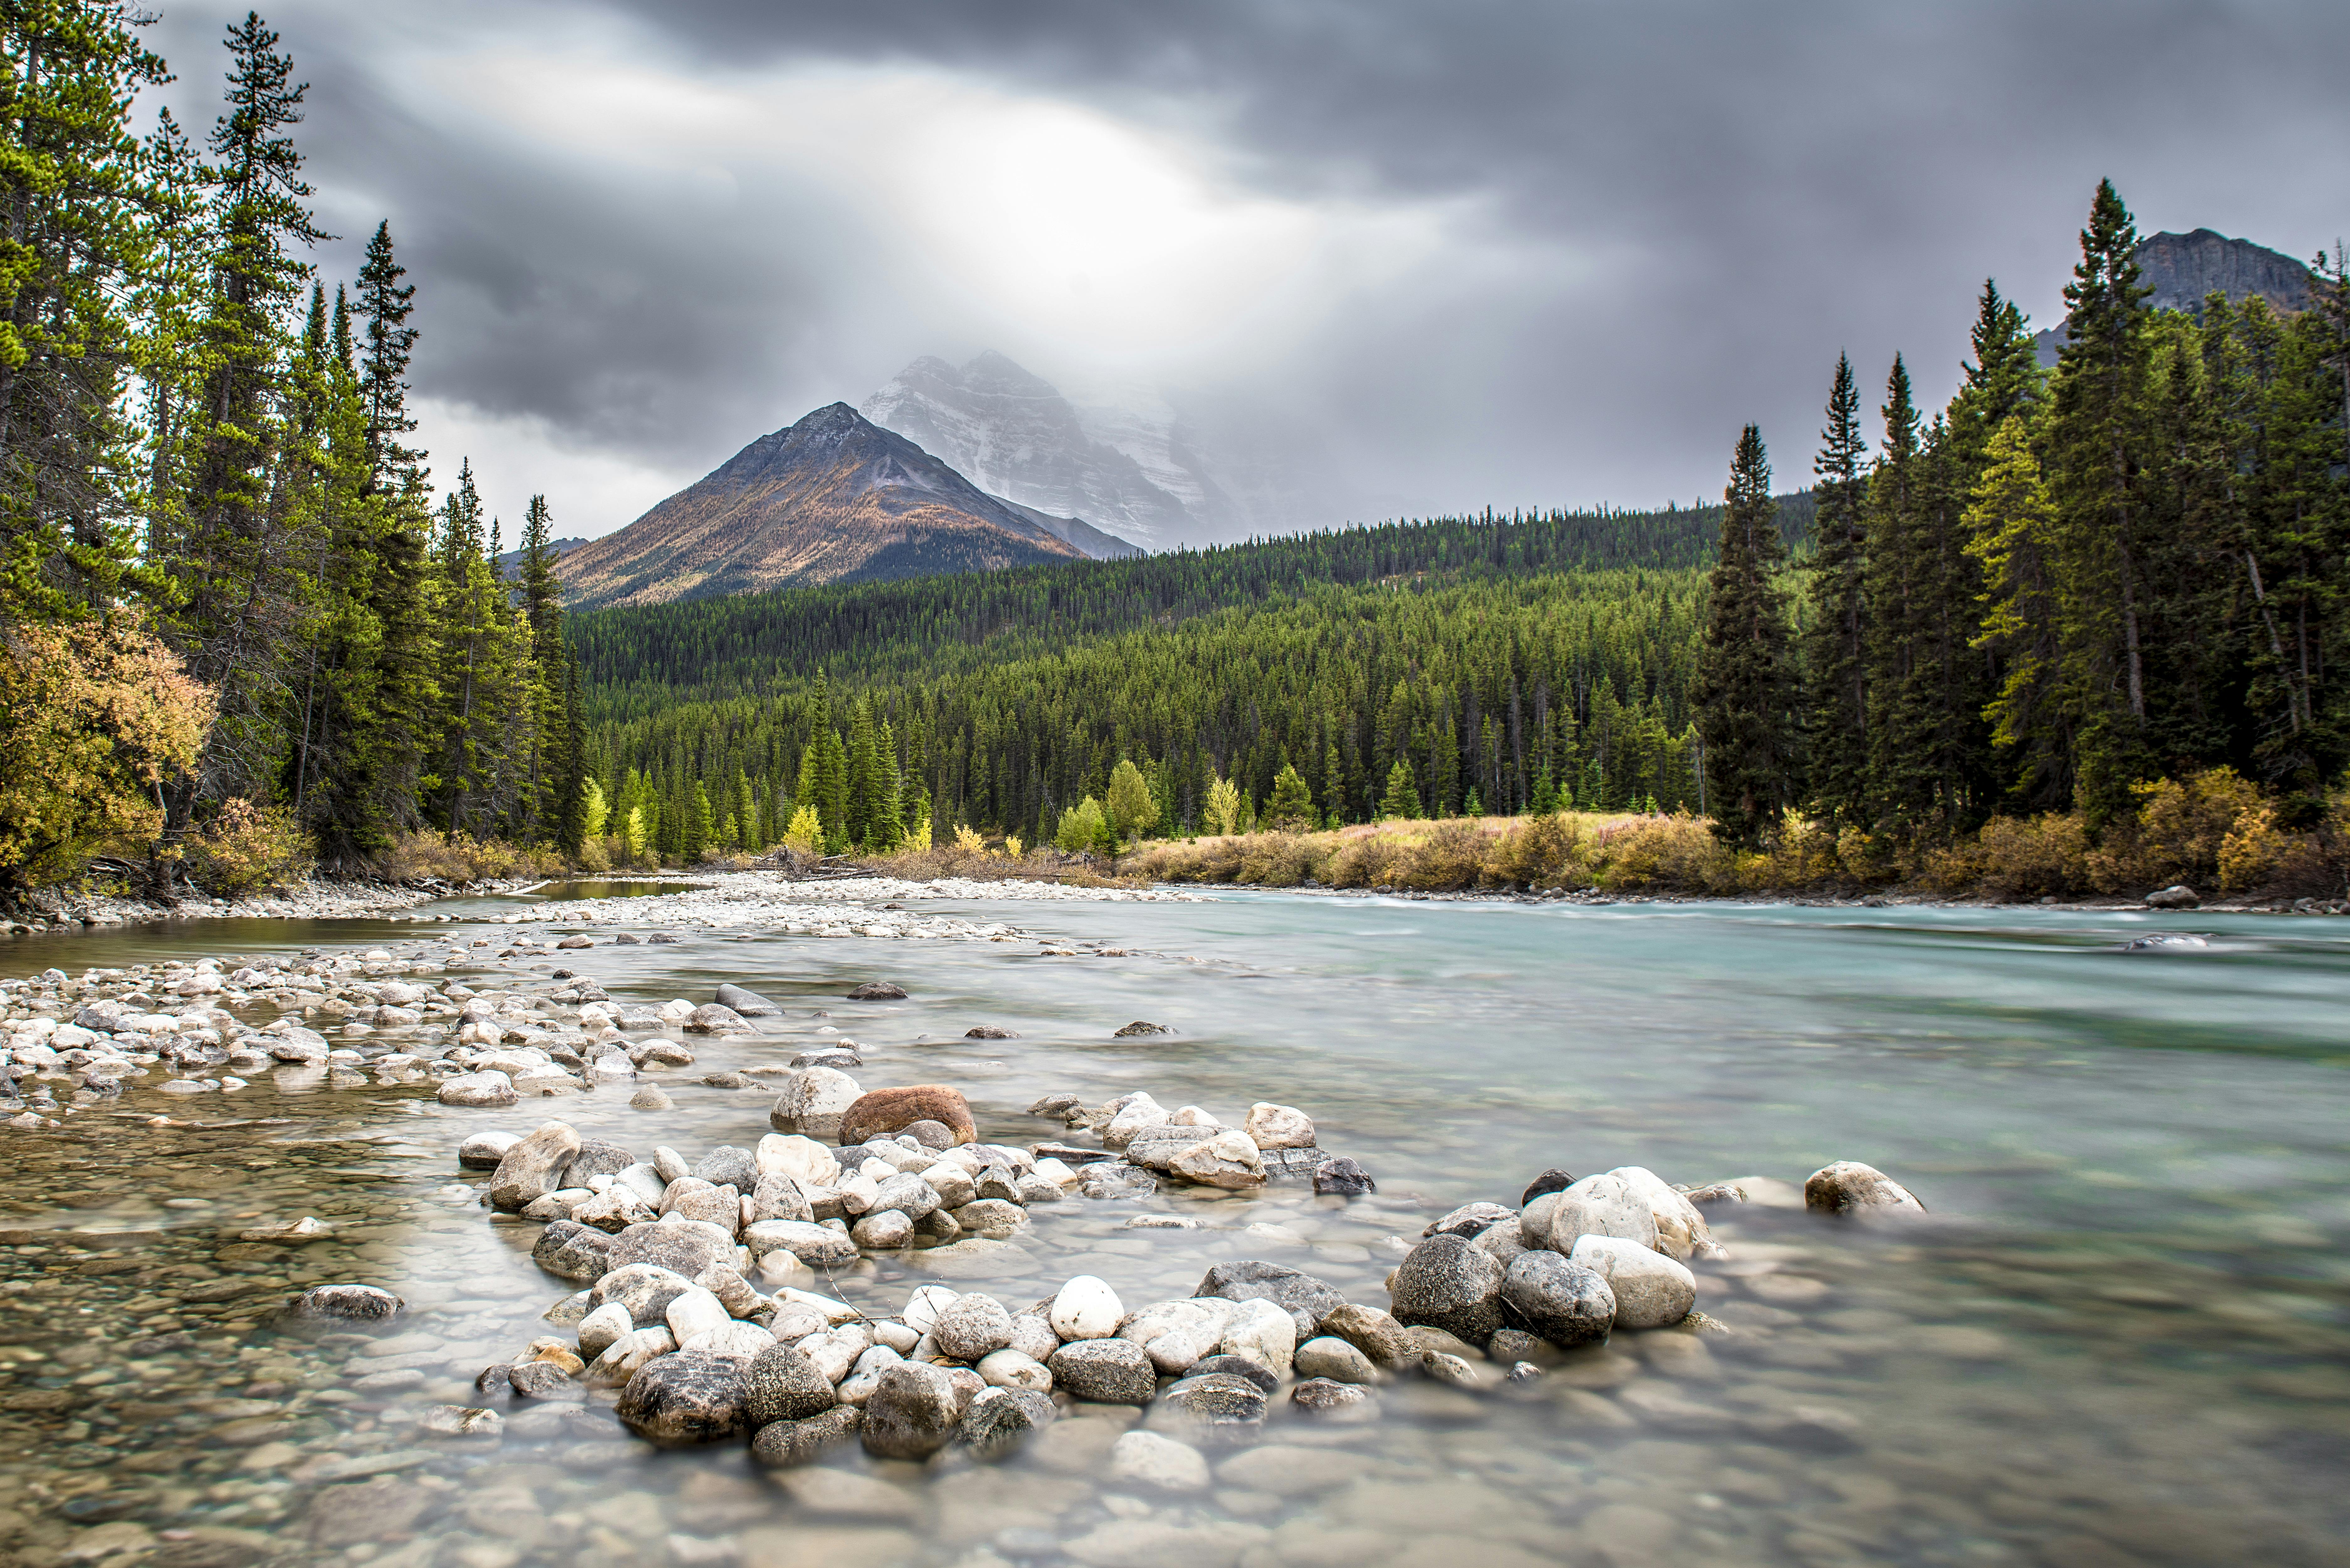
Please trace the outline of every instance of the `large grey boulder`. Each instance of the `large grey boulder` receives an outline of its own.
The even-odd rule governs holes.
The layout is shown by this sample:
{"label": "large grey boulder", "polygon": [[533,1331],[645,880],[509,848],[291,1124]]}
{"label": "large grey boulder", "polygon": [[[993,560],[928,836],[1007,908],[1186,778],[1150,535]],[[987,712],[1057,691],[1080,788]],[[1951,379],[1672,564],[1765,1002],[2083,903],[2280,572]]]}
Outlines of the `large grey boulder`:
{"label": "large grey boulder", "polygon": [[1617,1327],[1637,1330],[1664,1327],[1683,1321],[1695,1303],[1696,1278],[1686,1265],[1649,1247],[1618,1238],[1587,1235],[1577,1242],[1569,1261],[1592,1270],[1607,1281],[1616,1302],[1614,1319]]}
{"label": "large grey boulder", "polygon": [[1615,1318],[1617,1304],[1612,1289],[1603,1276],[1591,1268],[1548,1251],[1524,1251],[1508,1265],[1502,1286],[1502,1302],[1508,1314],[1535,1334],[1560,1347],[1572,1347],[1607,1338]]}
{"label": "large grey boulder", "polygon": [[806,1124],[822,1128],[837,1126],[840,1119],[863,1094],[854,1078],[832,1067],[811,1066],[796,1071],[786,1082],[770,1111],[770,1124],[779,1131],[791,1132]]}
{"label": "large grey boulder", "polygon": [[879,1458],[925,1459],[947,1444],[962,1415],[962,1404],[952,1378],[944,1368],[925,1364],[900,1361],[883,1369],[872,1392],[866,1399],[860,1434],[866,1449]]}
{"label": "large grey boulder", "polygon": [[761,1351],[744,1370],[743,1411],[750,1429],[756,1431],[775,1422],[803,1420],[821,1414],[838,1404],[835,1385],[798,1349],[779,1343]]}
{"label": "large grey boulder", "polygon": [[733,1235],[714,1226],[686,1220],[667,1220],[657,1222],[634,1224],[610,1238],[605,1253],[610,1267],[617,1268],[634,1262],[651,1262],[691,1279],[716,1262],[733,1263],[734,1253]]}
{"label": "large grey boulder", "polygon": [[1047,1364],[1056,1388],[1076,1398],[1108,1404],[1148,1405],[1157,1389],[1157,1373],[1142,1346],[1119,1337],[1074,1341],[1054,1351]]}
{"label": "large grey boulder", "polygon": [[494,1170],[507,1151],[521,1140],[518,1135],[494,1130],[485,1130],[472,1135],[461,1145],[458,1158],[462,1168]]}
{"label": "large grey boulder", "polygon": [[504,1154],[489,1185],[492,1206],[505,1211],[516,1211],[556,1189],[561,1178],[583,1146],[578,1131],[560,1121],[549,1121],[513,1146]]}
{"label": "large grey boulder", "polygon": [[328,1284],[313,1287],[289,1302],[285,1315],[296,1319],[384,1324],[398,1316],[406,1307],[402,1297],[379,1287],[360,1284]]}
{"label": "large grey boulder", "polygon": [[756,1222],[744,1232],[743,1240],[755,1255],[763,1257],[775,1251],[786,1251],[811,1268],[843,1267],[855,1262],[858,1256],[858,1244],[850,1235],[814,1222],[778,1220]]}
{"label": "large grey boulder", "polygon": [[739,1194],[752,1192],[757,1184],[759,1174],[753,1152],[734,1146],[722,1144],[710,1150],[694,1168],[695,1176],[716,1186],[733,1186]]}
{"label": "large grey boulder", "polygon": [[1403,1324],[1438,1327],[1481,1349],[1503,1324],[1500,1297],[1503,1271],[1491,1256],[1456,1235],[1439,1235],[1419,1242],[1398,1267],[1390,1287],[1393,1315]]}
{"label": "large grey boulder", "polygon": [[1009,1347],[1013,1342],[1013,1316],[1002,1303],[984,1294],[975,1293],[960,1296],[939,1314],[931,1332],[941,1352],[955,1359],[974,1364],[991,1353]]}
{"label": "large grey boulder", "polygon": [[1454,1210],[1434,1220],[1422,1231],[1424,1237],[1440,1234],[1456,1235],[1468,1240],[1472,1240],[1492,1227],[1517,1217],[1517,1211],[1502,1205],[1481,1201],[1467,1204]]}
{"label": "large grey boulder", "polygon": [[598,1175],[618,1177],[636,1163],[634,1154],[620,1146],[600,1139],[585,1138],[563,1172],[557,1186],[561,1188],[587,1188],[593,1178]]}
{"label": "large grey boulder", "polygon": [[681,1351],[649,1361],[628,1380],[614,1411],[638,1436],[662,1447],[680,1447],[724,1440],[744,1431],[745,1364],[729,1356]]}
{"label": "large grey boulder", "polygon": [[1256,1260],[1243,1260],[1214,1265],[1203,1277],[1194,1295],[1235,1301],[1267,1300],[1287,1310],[1298,1324],[1298,1339],[1309,1338],[1318,1332],[1322,1317],[1346,1303],[1343,1294],[1326,1282],[1293,1268]]}
{"label": "large grey boulder", "polygon": [[616,1303],[626,1310],[635,1329],[666,1324],[669,1305],[698,1288],[694,1282],[670,1269],[648,1263],[635,1263],[614,1269],[598,1279],[588,1293],[590,1311]]}
{"label": "large grey boulder", "polygon": [[812,1202],[800,1184],[791,1177],[777,1171],[760,1175],[752,1191],[752,1222],[776,1220],[812,1222],[816,1219]]}
{"label": "large grey boulder", "polygon": [[1646,1195],[1618,1174],[1608,1172],[1584,1178],[1560,1193],[1551,1210],[1546,1244],[1555,1251],[1570,1255],[1577,1241],[1586,1235],[1617,1238],[1653,1249],[1659,1242],[1655,1216]]}
{"label": "large grey boulder", "polygon": [[983,1459],[993,1459],[1007,1454],[1036,1430],[1055,1420],[1058,1410],[1048,1395],[1040,1392],[1003,1387],[989,1387],[974,1397],[951,1436],[955,1446]]}
{"label": "large grey boulder", "polygon": [[562,1278],[581,1282],[597,1281],[612,1267],[611,1249],[617,1239],[601,1231],[568,1220],[552,1221],[543,1230],[533,1250],[533,1259],[541,1268]]}

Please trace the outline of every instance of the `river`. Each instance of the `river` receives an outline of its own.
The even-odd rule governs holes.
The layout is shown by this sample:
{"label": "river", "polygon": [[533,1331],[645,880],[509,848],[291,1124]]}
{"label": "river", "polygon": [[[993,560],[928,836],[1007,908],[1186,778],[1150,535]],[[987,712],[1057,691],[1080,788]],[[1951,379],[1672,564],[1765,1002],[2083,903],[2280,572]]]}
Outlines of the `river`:
{"label": "river", "polygon": [[[738,1563],[745,1568],[1175,1564],[1856,1563],[2113,1565],[2349,1561],[2350,1128],[2350,921],[2314,918],[1964,909],[1421,902],[1264,893],[1190,903],[927,903],[1055,940],[968,944],[704,930],[676,945],[603,946],[569,957],[623,1002],[704,1001],[722,980],[755,987],[784,1007],[756,1038],[701,1042],[657,1113],[608,1090],[491,1110],[442,1107],[429,1086],[252,1086],[229,1096],[131,1092],[52,1131],[4,1135],[0,1540],[27,1562],[455,1565]],[[1295,1105],[1379,1183],[1365,1199],[1184,1194],[1036,1206],[1024,1278],[955,1282],[1023,1307],[1078,1272],[1105,1278],[1130,1306],[1191,1293],[1211,1262],[1250,1256],[1295,1265],[1377,1306],[1399,1238],[1472,1199],[1513,1203],[1537,1172],[1646,1165],[1673,1183],[1760,1176],[1792,1184],[1834,1158],[1866,1160],[1908,1183],[1933,1212],[1912,1225],[1854,1225],[1759,1203],[1708,1211],[1730,1259],[1700,1265],[1700,1305],[1732,1333],[1624,1334],[1504,1395],[1398,1382],[1375,1425],[1268,1424],[1263,1448],[1214,1453],[1209,1487],[1167,1494],[1105,1480],[1102,1457],[1131,1413],[1078,1412],[1004,1463],[937,1471],[835,1451],[818,1474],[756,1471],[740,1448],[654,1453],[595,1405],[516,1412],[495,1444],[418,1442],[417,1405],[470,1398],[473,1372],[518,1354],[569,1286],[530,1262],[535,1225],[479,1208],[453,1151],[474,1130],[527,1131],[548,1115],[641,1151],[756,1142],[770,1096],[698,1081],[844,1036],[861,1046],[864,1085],[941,1081],[966,1092],[986,1139],[1030,1143],[1061,1133],[1024,1108],[1055,1090],[1096,1102],[1137,1087],[1236,1122],[1256,1099]],[[398,944],[476,934],[468,924],[224,921],[17,940],[0,973]],[[395,1337],[281,1338],[271,1312],[288,1288],[340,1279],[386,1285],[411,1304]],[[924,1274],[870,1261],[838,1286],[857,1304],[894,1313]],[[337,1234],[300,1250],[238,1241],[242,1229],[310,1214]],[[450,900],[427,911],[491,920],[527,900]],[[2153,929],[2201,932],[2208,946],[2122,950]],[[1199,1230],[1120,1230],[1138,1210],[1199,1218]],[[906,1002],[845,1002],[868,979],[898,981]],[[1017,1040],[964,1040],[972,1024],[1008,1027]],[[1175,1033],[1113,1040],[1134,1019]]]}

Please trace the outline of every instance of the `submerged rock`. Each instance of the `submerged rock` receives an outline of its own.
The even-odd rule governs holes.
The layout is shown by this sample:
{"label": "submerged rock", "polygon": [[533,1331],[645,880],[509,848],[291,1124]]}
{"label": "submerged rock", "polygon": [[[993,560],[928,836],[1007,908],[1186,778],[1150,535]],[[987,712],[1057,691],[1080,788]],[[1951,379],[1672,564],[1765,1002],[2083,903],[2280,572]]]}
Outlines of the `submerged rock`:
{"label": "submerged rock", "polygon": [[745,1365],[731,1357],[681,1351],[648,1361],[630,1376],[615,1408],[617,1416],[640,1437],[661,1446],[683,1446],[723,1440],[740,1435],[744,1426]]}
{"label": "submerged rock", "polygon": [[857,1437],[864,1416],[861,1408],[841,1404],[807,1418],[776,1421],[758,1428],[752,1444],[752,1455],[758,1463],[772,1468],[787,1468],[813,1462],[827,1449]]}
{"label": "submerged rock", "polygon": [[1317,1195],[1357,1196],[1376,1192],[1376,1183],[1367,1171],[1353,1158],[1335,1158],[1324,1161],[1315,1168],[1313,1178],[1314,1189]]}
{"label": "submerged rock", "polygon": [[924,1459],[946,1445],[962,1411],[952,1379],[944,1368],[902,1360],[884,1366],[866,1401],[860,1433],[867,1450],[880,1458]]}
{"label": "submerged rock", "polygon": [[364,1284],[331,1284],[314,1287],[287,1303],[286,1316],[296,1319],[384,1323],[396,1317],[406,1308],[403,1299],[388,1290]]}
{"label": "submerged rock", "polygon": [[742,1017],[768,1016],[780,1015],[781,1009],[759,993],[731,983],[722,983],[713,995],[713,1002],[730,1009]]}
{"label": "submerged rock", "polygon": [[859,1144],[876,1137],[891,1137],[915,1122],[928,1120],[942,1123],[952,1132],[956,1145],[978,1141],[975,1123],[964,1096],[949,1085],[919,1085],[867,1092],[843,1109],[838,1136],[842,1146]]}
{"label": "submerged rock", "polygon": [[1803,1185],[1806,1209],[1827,1213],[1925,1213],[1925,1206],[1903,1186],[1869,1165],[1853,1161],[1837,1161],[1813,1173]]}
{"label": "submerged rock", "polygon": [[1047,1364],[1056,1388],[1078,1399],[1111,1404],[1144,1405],[1149,1403],[1157,1388],[1157,1373],[1142,1346],[1119,1338],[1090,1338],[1066,1344],[1054,1353]]}
{"label": "submerged rock", "polygon": [[878,981],[861,983],[847,993],[847,999],[860,1001],[903,1000],[909,995],[904,989],[893,982]]}

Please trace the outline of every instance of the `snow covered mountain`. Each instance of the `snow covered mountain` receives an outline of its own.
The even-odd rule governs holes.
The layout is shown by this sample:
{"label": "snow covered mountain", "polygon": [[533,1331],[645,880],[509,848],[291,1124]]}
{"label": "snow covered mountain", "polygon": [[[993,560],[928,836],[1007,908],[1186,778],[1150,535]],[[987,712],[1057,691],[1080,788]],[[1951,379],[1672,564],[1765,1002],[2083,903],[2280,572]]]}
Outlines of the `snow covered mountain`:
{"label": "snow covered mountain", "polygon": [[1054,515],[1083,517],[1107,532],[1155,549],[1288,529],[1325,519],[1305,514],[1297,490],[1276,455],[1255,455],[1244,432],[1211,431],[1156,388],[1112,383],[1081,389],[1074,399],[1000,353],[988,350],[958,368],[929,356],[916,360],[865,400],[858,410],[870,421],[906,436],[992,493]]}

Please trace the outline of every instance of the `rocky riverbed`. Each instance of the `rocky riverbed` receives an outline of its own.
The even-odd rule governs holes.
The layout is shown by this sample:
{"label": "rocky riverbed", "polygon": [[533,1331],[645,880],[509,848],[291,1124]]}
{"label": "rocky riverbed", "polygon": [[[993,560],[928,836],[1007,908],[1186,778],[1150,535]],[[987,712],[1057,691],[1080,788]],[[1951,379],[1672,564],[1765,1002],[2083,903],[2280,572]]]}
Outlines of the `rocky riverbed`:
{"label": "rocky riverbed", "polygon": [[[2296,1117],[2325,1093],[2279,999],[2331,992],[2315,949],[2264,960],[2220,919],[2206,949],[2141,963],[2119,929],[2050,919],[2021,940],[1937,910],[1842,930],[1707,914],[1461,906],[1404,917],[1346,901],[823,904],[849,938],[725,919],[546,922],[515,903],[283,942],[183,926],[143,950],[113,935],[49,940],[0,1022],[29,1124],[0,1136],[0,1552],[29,1565],[733,1563],[746,1568],[1174,1564],[1704,1563],[2324,1563],[2342,1532],[2321,1472],[2345,1429],[2327,1264],[2340,1170]],[[1795,1179],[1849,1147],[1914,1184],[1938,1213],[1872,1221],[1812,1209]],[[2089,1020],[2124,1016],[2169,1044],[2090,1074]],[[360,1285],[399,1299],[390,1315],[288,1309],[317,1288]],[[856,936],[855,925],[907,914],[963,922],[959,940]],[[1824,1174],[1823,1204],[1900,1194],[1848,1169]],[[500,1166],[552,1122],[571,1129],[538,1143],[540,1191]],[[633,1335],[656,1354],[617,1382],[590,1369]],[[450,1085],[495,1072],[515,1099],[467,1105]],[[218,1047],[271,1062],[250,1075],[187,1055]],[[2244,1047],[2199,1075],[2198,1033]],[[972,935],[1020,910],[1012,941]],[[705,1007],[740,1025],[689,1031]]]}

